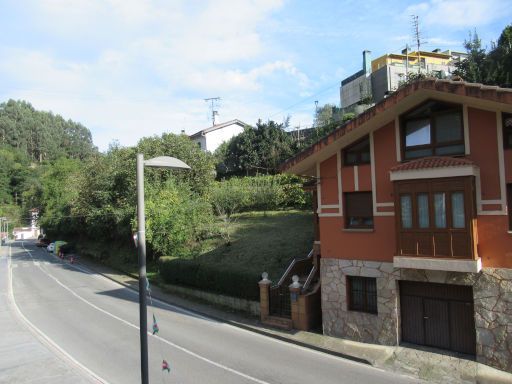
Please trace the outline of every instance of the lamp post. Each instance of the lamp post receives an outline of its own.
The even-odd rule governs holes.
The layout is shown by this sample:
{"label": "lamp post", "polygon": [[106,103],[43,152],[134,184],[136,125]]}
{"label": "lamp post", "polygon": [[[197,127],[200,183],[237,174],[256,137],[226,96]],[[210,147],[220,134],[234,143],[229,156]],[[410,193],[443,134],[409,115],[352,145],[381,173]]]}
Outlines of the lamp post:
{"label": "lamp post", "polygon": [[3,244],[4,239],[3,234],[5,230],[6,233],[6,238],[8,235],[8,231],[7,218],[5,217],[0,217],[0,248]]}
{"label": "lamp post", "polygon": [[139,275],[139,294],[140,338],[141,368],[141,384],[149,384],[148,363],[147,313],[146,284],[146,252],[145,229],[144,181],[144,166],[160,168],[183,169],[190,169],[190,167],[182,161],[173,157],[163,156],[154,158],[144,161],[143,154],[137,154],[137,166],[136,170],[137,190],[137,221],[138,225],[137,239],[138,253]]}

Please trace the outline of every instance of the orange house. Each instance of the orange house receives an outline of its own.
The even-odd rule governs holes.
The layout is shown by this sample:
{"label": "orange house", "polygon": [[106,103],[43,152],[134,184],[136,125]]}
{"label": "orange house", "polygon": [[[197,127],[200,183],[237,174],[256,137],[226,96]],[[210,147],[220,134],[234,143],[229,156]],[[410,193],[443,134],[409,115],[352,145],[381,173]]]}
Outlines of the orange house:
{"label": "orange house", "polygon": [[283,172],[315,177],[319,234],[322,323],[324,334],[365,342],[392,345],[404,342],[455,351],[476,356],[477,361],[512,372],[512,213],[512,89],[443,80],[424,80],[406,86],[283,164]]}

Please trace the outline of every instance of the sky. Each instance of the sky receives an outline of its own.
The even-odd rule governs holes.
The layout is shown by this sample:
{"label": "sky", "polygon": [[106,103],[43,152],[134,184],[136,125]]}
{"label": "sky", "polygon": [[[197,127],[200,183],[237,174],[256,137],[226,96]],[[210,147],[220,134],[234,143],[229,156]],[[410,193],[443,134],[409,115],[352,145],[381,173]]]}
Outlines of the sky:
{"label": "sky", "polygon": [[27,100],[37,109],[50,111],[81,123],[91,130],[95,145],[104,152],[114,142],[124,146],[135,145],[140,138],[170,132],[192,134],[212,125],[210,105],[205,98],[220,97],[215,107],[219,114],[217,122],[238,119],[253,126],[259,119],[283,122],[289,115],[291,128],[310,126],[314,117],[315,103],[339,105],[339,88],[341,80],[362,68],[362,51],[366,49],[376,58],[386,53],[397,53],[414,42],[411,15],[418,15],[423,50],[448,49],[463,51],[464,41],[475,29],[487,49],[512,20],[511,0],[430,0],[416,1],[394,0],[317,0],[0,0],[0,102],[15,99]]}

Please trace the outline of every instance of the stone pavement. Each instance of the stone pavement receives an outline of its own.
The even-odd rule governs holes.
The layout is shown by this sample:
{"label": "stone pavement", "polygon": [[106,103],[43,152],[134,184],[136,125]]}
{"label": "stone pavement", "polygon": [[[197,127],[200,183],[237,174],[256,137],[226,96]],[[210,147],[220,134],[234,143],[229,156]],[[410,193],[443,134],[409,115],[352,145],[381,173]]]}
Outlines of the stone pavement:
{"label": "stone pavement", "polygon": [[[225,308],[220,308],[191,298],[167,293],[164,285],[160,287],[152,286],[152,296],[161,300],[217,319],[233,325],[285,341],[360,361],[364,361],[378,368],[403,374],[435,383],[458,383],[499,384],[512,383],[512,374],[507,373],[476,362],[471,360],[448,355],[444,352],[439,353],[402,346],[394,347],[356,342],[322,335],[318,333],[299,331],[286,331],[270,328],[261,324],[258,318],[251,317]],[[138,290],[138,282],[135,276],[131,276],[89,260],[83,259],[79,262],[100,274],[133,289]]]}
{"label": "stone pavement", "polygon": [[10,295],[10,281],[8,273],[8,246],[4,245],[0,248],[0,352],[0,383],[36,383],[43,384],[47,383],[58,384],[70,383],[83,384],[96,382],[51,346],[33,332],[30,327],[18,313]]}

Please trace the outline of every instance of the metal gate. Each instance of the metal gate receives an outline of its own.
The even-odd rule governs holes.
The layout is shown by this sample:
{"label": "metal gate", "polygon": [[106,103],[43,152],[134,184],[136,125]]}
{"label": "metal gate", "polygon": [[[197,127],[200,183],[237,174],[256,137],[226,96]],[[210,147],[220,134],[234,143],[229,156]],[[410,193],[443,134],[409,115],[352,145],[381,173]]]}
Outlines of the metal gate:
{"label": "metal gate", "polygon": [[270,288],[269,297],[269,314],[273,316],[277,316],[285,318],[291,318],[291,305],[290,294],[289,289],[287,285],[278,285]]}
{"label": "metal gate", "polygon": [[466,286],[431,283],[424,283],[408,281],[400,281],[401,318],[402,332],[402,341],[422,345],[445,349],[468,354],[475,354],[476,344],[476,337],[472,287]]}

